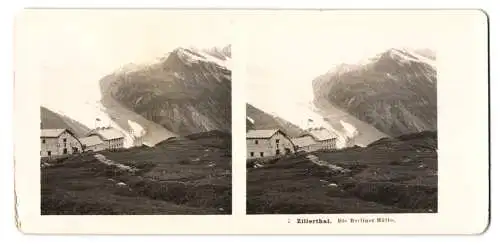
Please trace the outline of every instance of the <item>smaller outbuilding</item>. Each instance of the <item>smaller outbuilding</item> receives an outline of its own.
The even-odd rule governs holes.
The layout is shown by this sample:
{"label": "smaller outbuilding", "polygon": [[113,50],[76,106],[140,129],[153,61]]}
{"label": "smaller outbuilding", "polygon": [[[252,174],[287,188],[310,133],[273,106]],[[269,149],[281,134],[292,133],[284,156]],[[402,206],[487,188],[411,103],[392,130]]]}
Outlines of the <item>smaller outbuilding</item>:
{"label": "smaller outbuilding", "polygon": [[337,149],[337,140],[339,136],[333,132],[325,128],[321,127],[319,128],[311,128],[306,131],[308,132],[298,137],[292,139],[293,144],[296,146],[298,151],[312,152],[312,151],[333,149]]}
{"label": "smaller outbuilding", "polygon": [[124,135],[118,130],[114,128],[108,127],[101,127],[95,129],[91,131],[87,134],[87,137],[94,136],[96,136],[100,138],[103,142],[106,149],[114,150],[115,149],[120,149],[124,147]]}
{"label": "smaller outbuilding", "polygon": [[107,148],[105,143],[104,142],[99,136],[95,135],[91,136],[85,137],[84,138],[80,138],[80,142],[82,143],[83,148],[85,152],[90,151],[91,151],[95,152],[104,150]]}

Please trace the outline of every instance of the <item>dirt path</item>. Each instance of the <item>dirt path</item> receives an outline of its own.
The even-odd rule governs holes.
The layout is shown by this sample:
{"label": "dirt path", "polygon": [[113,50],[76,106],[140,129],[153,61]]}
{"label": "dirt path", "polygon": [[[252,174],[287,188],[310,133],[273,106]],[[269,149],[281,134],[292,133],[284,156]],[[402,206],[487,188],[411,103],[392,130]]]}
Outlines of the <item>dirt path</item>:
{"label": "dirt path", "polygon": [[313,163],[314,163],[320,166],[327,167],[332,170],[335,171],[342,172],[340,173],[345,173],[350,171],[349,169],[345,169],[334,164],[330,163],[327,162],[320,159],[316,155],[310,154],[306,156],[307,159]]}
{"label": "dirt path", "polygon": [[93,156],[102,163],[103,163],[110,166],[114,166],[120,169],[125,170],[130,172],[134,172],[138,170],[137,169],[120,163],[117,163],[114,161],[108,159],[103,155],[98,153]]}

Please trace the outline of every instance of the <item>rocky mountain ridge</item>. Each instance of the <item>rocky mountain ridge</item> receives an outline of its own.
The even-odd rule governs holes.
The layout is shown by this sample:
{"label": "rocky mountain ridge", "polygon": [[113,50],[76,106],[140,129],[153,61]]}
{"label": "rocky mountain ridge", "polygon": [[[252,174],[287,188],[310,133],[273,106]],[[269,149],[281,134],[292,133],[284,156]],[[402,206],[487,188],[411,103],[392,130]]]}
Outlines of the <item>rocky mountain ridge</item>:
{"label": "rocky mountain ridge", "polygon": [[326,110],[331,106],[350,114],[367,124],[372,126],[383,133],[392,136],[430,130],[437,130],[437,88],[435,60],[430,59],[436,55],[428,51],[425,56],[414,52],[402,49],[390,49],[370,59],[366,63],[358,65],[342,65],[317,78],[312,82],[315,96],[315,103],[321,110]]}

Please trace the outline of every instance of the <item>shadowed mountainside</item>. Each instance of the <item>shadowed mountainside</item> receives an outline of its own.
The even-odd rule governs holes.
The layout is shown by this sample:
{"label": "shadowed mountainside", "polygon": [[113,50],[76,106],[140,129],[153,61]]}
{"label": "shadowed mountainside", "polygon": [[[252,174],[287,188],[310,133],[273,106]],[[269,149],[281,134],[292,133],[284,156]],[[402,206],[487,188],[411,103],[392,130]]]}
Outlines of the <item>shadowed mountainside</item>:
{"label": "shadowed mountainside", "polygon": [[90,129],[77,121],[65,116],[52,111],[44,107],[40,107],[41,123],[41,129],[60,129],[65,128],[70,130],[75,133],[77,137],[81,137],[88,133]]}
{"label": "shadowed mountainside", "polygon": [[327,110],[329,106],[335,107],[348,113],[388,135],[393,136],[429,130],[437,130],[437,90],[436,71],[433,65],[435,54],[429,50],[418,50],[414,52],[398,49],[391,49],[371,59],[367,64],[359,65],[341,65],[332,71],[317,78],[313,81],[313,85],[315,96],[315,103],[319,109]]}
{"label": "shadowed mountainside", "polygon": [[[177,135],[184,135],[213,130],[218,130],[230,133],[231,127],[231,71],[224,65],[225,60],[219,58],[224,54],[230,52],[230,46],[217,51],[217,57],[206,52],[192,49],[178,48],[172,52],[168,56],[153,64],[134,67],[128,67],[107,76],[100,81],[102,97],[101,102],[108,112],[121,111],[115,116],[128,119],[124,111],[129,111],[146,120],[163,127],[164,139]],[[154,134],[162,129],[154,130],[148,129],[146,122],[137,122],[140,118],[135,121],[145,127],[147,132]]]}
{"label": "shadowed mountainside", "polygon": [[288,135],[291,137],[297,137],[306,132],[294,124],[293,124],[279,117],[271,115],[247,103],[246,106],[246,112],[247,118],[246,122],[247,126],[247,129],[280,129],[284,131]]}

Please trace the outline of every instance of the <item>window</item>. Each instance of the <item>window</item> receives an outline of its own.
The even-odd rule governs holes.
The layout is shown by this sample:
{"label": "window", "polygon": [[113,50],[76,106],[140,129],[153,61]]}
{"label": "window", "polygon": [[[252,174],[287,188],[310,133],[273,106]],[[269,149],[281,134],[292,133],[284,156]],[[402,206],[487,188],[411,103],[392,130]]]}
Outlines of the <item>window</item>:
{"label": "window", "polygon": [[67,154],[68,153],[67,148],[64,148],[63,150],[63,154]]}
{"label": "window", "polygon": [[276,151],[276,155],[279,155],[280,154],[280,150],[278,148]]}
{"label": "window", "polygon": [[250,152],[250,156],[253,157],[254,156],[254,152]]}
{"label": "window", "polygon": [[42,139],[42,143],[46,143],[46,140],[44,139]]}
{"label": "window", "polygon": [[66,137],[65,139],[64,137],[63,142],[66,143],[67,141]]}
{"label": "window", "polygon": [[258,144],[258,140],[255,140],[255,144]]}
{"label": "window", "polygon": [[260,152],[260,156],[263,157],[264,156],[264,152]]}
{"label": "window", "polygon": [[51,156],[51,151],[48,151],[47,154],[49,156]]}
{"label": "window", "polygon": [[276,139],[276,144],[280,143],[279,142],[279,139]]}

